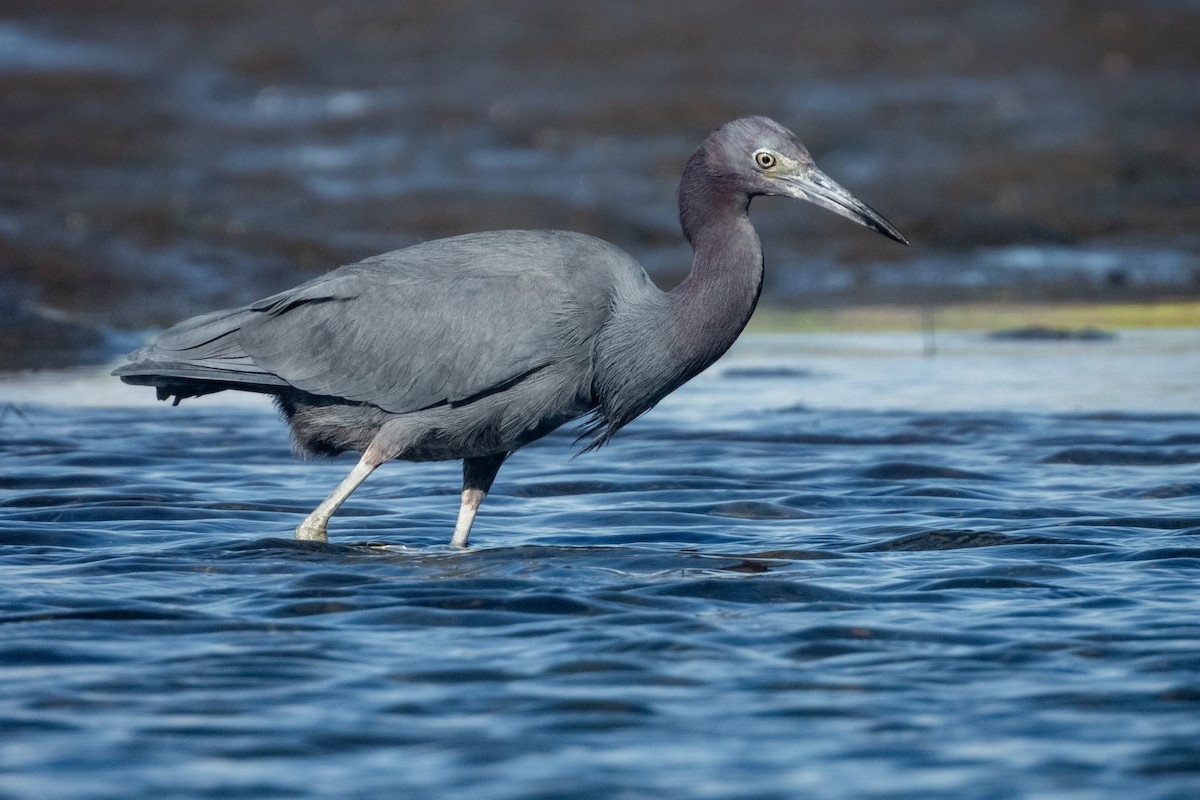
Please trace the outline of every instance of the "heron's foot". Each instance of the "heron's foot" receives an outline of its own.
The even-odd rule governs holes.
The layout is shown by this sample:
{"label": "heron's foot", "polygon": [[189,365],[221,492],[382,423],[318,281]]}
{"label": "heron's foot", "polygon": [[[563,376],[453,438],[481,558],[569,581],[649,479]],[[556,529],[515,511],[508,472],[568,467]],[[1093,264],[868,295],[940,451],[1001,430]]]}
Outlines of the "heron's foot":
{"label": "heron's foot", "polygon": [[324,522],[314,521],[311,517],[306,519],[298,525],[295,531],[295,538],[298,540],[328,542],[327,528]]}

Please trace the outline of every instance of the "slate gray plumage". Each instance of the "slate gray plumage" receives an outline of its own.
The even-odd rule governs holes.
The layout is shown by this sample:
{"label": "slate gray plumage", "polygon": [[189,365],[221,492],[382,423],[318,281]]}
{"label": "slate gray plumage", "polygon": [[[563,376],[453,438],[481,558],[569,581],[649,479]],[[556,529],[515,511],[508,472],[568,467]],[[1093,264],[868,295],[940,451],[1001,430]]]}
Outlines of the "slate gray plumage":
{"label": "slate gray plumage", "polygon": [[740,334],[757,303],[763,275],[762,251],[747,212],[752,196],[774,194],[809,200],[906,244],[896,228],[821,173],[794,135],[768,118],[752,117],[730,122],[710,135],[686,164],[679,191],[681,225],[694,251],[693,270],[672,292],[662,293],[628,254],[597,238],[560,231],[495,231],[434,241],[366,259],[250,305],[196,317],[171,327],[114,372],[126,382],[156,386],[159,398],[182,399],[230,389],[274,394],[300,449],[320,455],[359,450],[364,456],[343,484],[297,528],[296,537],[325,540],[328,518],[364,478],[386,460],[464,460],[463,498],[452,544],[465,547],[475,513],[506,456],[570,420],[590,415],[581,437],[592,450],[718,358]]}

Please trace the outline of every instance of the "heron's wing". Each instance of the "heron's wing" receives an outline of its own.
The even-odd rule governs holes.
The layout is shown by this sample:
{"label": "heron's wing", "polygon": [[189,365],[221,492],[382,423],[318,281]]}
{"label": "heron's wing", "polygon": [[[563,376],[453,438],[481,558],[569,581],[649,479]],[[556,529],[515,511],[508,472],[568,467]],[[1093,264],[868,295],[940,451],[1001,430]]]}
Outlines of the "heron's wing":
{"label": "heron's wing", "polygon": [[310,393],[370,403],[396,413],[467,400],[506,385],[546,366],[588,353],[592,338],[609,316],[613,292],[612,266],[627,271],[633,260],[611,246],[589,237],[549,232],[508,231],[436,241],[372,258],[252,305],[238,335],[238,343],[258,369],[269,371],[290,385]]}
{"label": "heron's wing", "polygon": [[287,382],[256,364],[240,345],[237,338],[241,329],[255,314],[249,309],[245,307],[218,311],[187,319],[162,332],[156,340],[129,354],[129,363],[118,368],[112,373],[130,383],[160,386],[160,400],[172,393],[184,397],[232,388],[270,392],[288,387]]}

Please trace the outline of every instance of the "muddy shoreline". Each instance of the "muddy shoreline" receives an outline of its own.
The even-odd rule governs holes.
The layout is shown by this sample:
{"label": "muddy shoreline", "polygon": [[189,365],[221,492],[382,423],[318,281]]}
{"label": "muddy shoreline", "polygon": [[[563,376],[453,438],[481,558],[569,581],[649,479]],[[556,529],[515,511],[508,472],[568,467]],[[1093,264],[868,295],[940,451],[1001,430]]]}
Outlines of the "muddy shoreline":
{"label": "muddy shoreline", "polygon": [[1200,93],[1196,92],[1200,6],[1160,0],[1135,6],[1074,2],[987,4],[785,2],[608,4],[425,2],[30,2],[16,1],[0,19],[0,369],[103,362],[133,333],[225,304],[245,302],[356,258],[440,236],[498,227],[568,228],[601,236],[627,248],[666,286],[680,278],[689,260],[675,220],[674,191],[681,164],[707,130],[735,115],[765,112],[797,130],[825,170],[891,218],[916,245],[906,251],[851,229],[841,220],[776,201],[758,201],[754,213],[768,258],[767,306],[802,308],[871,303],[1068,300],[1125,302],[1200,297]]}

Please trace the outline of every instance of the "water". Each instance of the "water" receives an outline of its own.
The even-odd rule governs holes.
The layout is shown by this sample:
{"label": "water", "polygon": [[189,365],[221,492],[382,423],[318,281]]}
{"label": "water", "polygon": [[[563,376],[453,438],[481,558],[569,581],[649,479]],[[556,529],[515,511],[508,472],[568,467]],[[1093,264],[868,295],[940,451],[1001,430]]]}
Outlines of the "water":
{"label": "water", "polygon": [[[11,386],[0,446],[0,797],[509,798],[1193,798],[1200,792],[1200,421],[1192,363],[1199,339],[1164,362],[1144,357],[1182,334],[1136,335],[1110,343],[1025,345],[1023,360],[971,336],[942,337],[937,359],[921,359],[918,337],[752,339],[597,453],[568,462],[570,436],[561,432],[511,458],[480,514],[471,553],[446,547],[457,504],[455,465],[388,465],[370,479],[333,521],[329,546],[290,541],[290,528],[345,474],[350,461],[297,463],[269,406],[189,402],[177,408],[105,396],[110,380],[83,397],[110,407],[61,405],[79,377]],[[1024,392],[1029,371],[1059,388],[1035,409],[996,411]],[[1159,402],[1122,399],[1124,386],[1178,387]],[[1107,370],[1115,386],[1097,396],[1086,376]],[[914,401],[918,375],[934,383],[927,400]],[[993,395],[971,376],[983,368],[996,385]],[[1193,377],[1186,397],[1171,366]]]}

